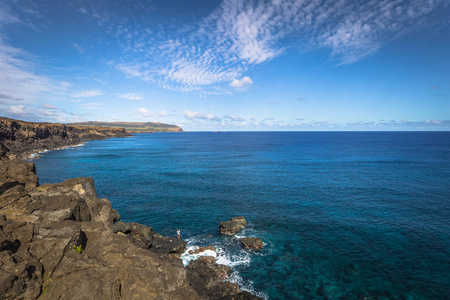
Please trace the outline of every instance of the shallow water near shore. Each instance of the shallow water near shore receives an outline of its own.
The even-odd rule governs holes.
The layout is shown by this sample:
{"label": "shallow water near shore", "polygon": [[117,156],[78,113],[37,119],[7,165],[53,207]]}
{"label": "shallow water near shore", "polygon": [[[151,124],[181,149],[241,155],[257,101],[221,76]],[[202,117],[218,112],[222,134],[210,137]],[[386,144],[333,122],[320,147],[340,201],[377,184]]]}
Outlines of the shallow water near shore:
{"label": "shallow water near shore", "polygon": [[[130,138],[120,138],[88,142],[79,148],[45,152],[35,161],[40,184],[59,182],[69,178],[87,176],[94,178],[99,197],[107,197],[126,223],[133,221],[152,226],[159,234],[175,236],[177,227],[190,246],[216,245],[218,262],[230,265],[233,271],[233,280],[269,299],[360,299],[371,296],[375,299],[450,299],[450,132],[442,132],[187,132],[143,134]],[[243,214],[250,226],[238,235],[261,237],[266,247],[258,252],[242,250],[236,237],[219,236],[218,223]]]}

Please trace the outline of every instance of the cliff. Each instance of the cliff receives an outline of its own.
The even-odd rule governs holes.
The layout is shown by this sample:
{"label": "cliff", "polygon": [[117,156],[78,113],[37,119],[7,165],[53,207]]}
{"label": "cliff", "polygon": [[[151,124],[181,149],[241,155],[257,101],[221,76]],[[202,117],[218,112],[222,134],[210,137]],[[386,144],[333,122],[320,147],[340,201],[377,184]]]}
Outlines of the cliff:
{"label": "cliff", "polygon": [[67,146],[79,144],[86,140],[96,140],[114,137],[122,137],[131,136],[122,128],[110,128],[98,126],[70,126],[62,124],[52,123],[42,123],[28,122],[0,117],[0,133],[1,153],[9,152],[13,154],[26,154],[31,152],[35,152],[48,149],[49,150]]}
{"label": "cliff", "polygon": [[132,133],[142,133],[165,132],[181,132],[184,130],[180,127],[175,125],[166,124],[157,122],[97,122],[91,121],[89,122],[71,123],[68,125],[85,126],[99,126],[111,128],[124,128],[127,132]]}
{"label": "cliff", "polygon": [[44,147],[51,145],[60,147],[62,143],[76,143],[87,137],[102,138],[119,134],[124,131],[104,131],[93,129],[77,131],[76,127],[57,124],[29,123],[2,118],[2,148],[5,153],[0,156],[0,299],[190,299],[255,300],[259,298],[245,291],[241,292],[237,284],[225,281],[230,274],[230,268],[216,263],[213,258],[204,257],[192,262],[185,268],[179,256],[186,250],[186,242],[180,239],[161,236],[150,226],[120,221],[120,215],[111,205],[108,199],[98,199],[92,177],[69,179],[61,183],[39,185],[34,163],[24,161],[12,155],[3,155],[11,150],[17,154],[37,146]]}

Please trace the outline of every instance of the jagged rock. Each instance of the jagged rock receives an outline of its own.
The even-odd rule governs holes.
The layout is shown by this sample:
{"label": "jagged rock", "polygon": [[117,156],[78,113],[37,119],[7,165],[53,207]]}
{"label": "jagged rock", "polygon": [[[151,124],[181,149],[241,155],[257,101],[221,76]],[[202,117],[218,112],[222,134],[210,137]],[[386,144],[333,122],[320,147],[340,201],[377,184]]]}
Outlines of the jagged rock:
{"label": "jagged rock", "polygon": [[[0,217],[0,298],[5,299],[34,299],[38,297],[41,291],[40,288],[42,281],[42,264],[34,257],[29,253],[28,244],[31,240],[30,236],[32,236],[33,232],[32,224],[27,224],[23,222],[20,223],[7,219],[4,215]],[[32,232],[25,232],[29,230]]]}
{"label": "jagged rock", "polygon": [[[230,275],[229,267],[216,264],[214,258],[204,257],[184,268],[178,256],[186,250],[186,242],[180,239],[160,236],[152,227],[134,223],[125,223],[119,220],[120,216],[107,199],[98,199],[92,177],[70,179],[58,184],[45,184],[39,187],[33,164],[18,160],[2,158],[0,162],[0,169],[10,175],[1,177],[5,173],[0,173],[0,183],[4,188],[0,196],[0,299],[188,299],[218,299],[231,295],[242,295],[237,284],[221,281]],[[17,181],[19,184],[3,184]]]}
{"label": "jagged rock", "polygon": [[217,249],[215,247],[211,246],[207,246],[205,247],[201,247],[197,249],[193,250],[190,250],[188,253],[192,255],[193,254],[198,254],[205,251],[210,250],[216,252]]}
{"label": "jagged rock", "polygon": [[199,261],[204,262],[208,264],[215,262],[215,257],[211,256],[202,256],[198,258]]}
{"label": "jagged rock", "polygon": [[265,246],[260,238],[254,238],[246,237],[240,239],[241,243],[241,246],[245,249],[261,249]]}
{"label": "jagged rock", "polygon": [[230,221],[225,221],[220,223],[219,227],[220,231],[221,234],[232,235],[244,228],[247,224],[245,219],[242,215],[237,217],[233,217]]}
{"label": "jagged rock", "polygon": [[72,126],[61,124],[28,122],[0,117],[0,138],[1,146],[0,153],[3,156],[11,154],[17,154],[21,155],[33,152],[44,150],[56,149],[61,147],[75,145],[81,143],[85,140],[93,140],[104,139],[110,137],[120,137],[131,136],[122,128],[116,128],[97,126]]}
{"label": "jagged rock", "polygon": [[189,281],[193,288],[200,294],[215,299],[226,294],[235,294],[239,292],[239,287],[236,283],[224,282],[221,281],[229,277],[230,273],[230,268],[227,266],[218,264],[210,259],[203,259],[203,256],[202,259],[190,261],[189,265],[187,267]]}
{"label": "jagged rock", "polygon": [[29,162],[19,159],[7,160],[9,159],[2,159],[2,163],[0,163],[0,194],[4,193],[11,188],[18,186],[22,186],[28,191],[38,186],[38,179],[35,173],[35,168],[34,163]]}
{"label": "jagged rock", "polygon": [[140,248],[147,249],[155,253],[163,255],[172,255],[179,256],[186,251],[186,247],[187,243],[183,240],[169,237],[163,237],[153,230],[151,226],[146,226],[141,224],[135,223],[126,223],[119,221],[113,225],[113,232],[121,233],[125,235],[135,244]]}

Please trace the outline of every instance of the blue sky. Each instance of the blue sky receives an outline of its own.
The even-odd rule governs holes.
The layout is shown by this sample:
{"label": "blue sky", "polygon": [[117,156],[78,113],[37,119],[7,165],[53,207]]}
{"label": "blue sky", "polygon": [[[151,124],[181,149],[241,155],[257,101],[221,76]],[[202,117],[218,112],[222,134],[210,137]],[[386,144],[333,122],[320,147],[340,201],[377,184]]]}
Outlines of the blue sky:
{"label": "blue sky", "polygon": [[261,1],[186,1],[118,1],[0,0],[0,115],[32,121],[72,122],[96,120],[101,121],[156,121],[180,125],[186,130],[450,130],[450,6],[447,0],[432,0],[352,1],[348,0],[306,1],[283,0]]}

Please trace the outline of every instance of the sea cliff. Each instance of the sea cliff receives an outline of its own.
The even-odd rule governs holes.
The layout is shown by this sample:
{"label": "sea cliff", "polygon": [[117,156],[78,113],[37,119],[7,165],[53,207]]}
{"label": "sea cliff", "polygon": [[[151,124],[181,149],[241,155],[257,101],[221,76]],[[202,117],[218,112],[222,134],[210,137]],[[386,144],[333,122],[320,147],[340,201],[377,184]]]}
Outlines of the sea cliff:
{"label": "sea cliff", "polygon": [[6,154],[6,153],[23,155],[44,150],[52,150],[57,148],[79,144],[87,140],[99,140],[112,137],[121,137],[132,136],[122,128],[111,128],[99,126],[82,126],[68,125],[53,123],[44,123],[28,122],[0,117],[0,133],[1,153]]}
{"label": "sea cliff", "polygon": [[[55,147],[65,146],[68,141],[64,134],[67,128],[60,124],[40,124],[36,127],[8,119],[9,128],[14,126],[15,133],[10,134],[15,140],[2,139],[3,154],[0,158],[0,299],[261,299],[240,289],[237,284],[226,281],[230,269],[207,258],[191,262],[185,269],[179,256],[186,250],[186,241],[172,237],[164,237],[155,232],[151,226],[121,222],[119,214],[112,206],[108,199],[98,199],[93,179],[88,177],[70,179],[61,183],[39,185],[34,164],[15,157],[26,151],[37,150],[24,144],[28,135],[43,137]],[[15,155],[5,155],[12,148]],[[22,130],[17,131],[17,123]],[[34,145],[45,146],[38,142]]]}

